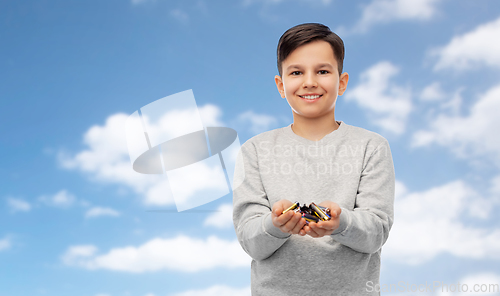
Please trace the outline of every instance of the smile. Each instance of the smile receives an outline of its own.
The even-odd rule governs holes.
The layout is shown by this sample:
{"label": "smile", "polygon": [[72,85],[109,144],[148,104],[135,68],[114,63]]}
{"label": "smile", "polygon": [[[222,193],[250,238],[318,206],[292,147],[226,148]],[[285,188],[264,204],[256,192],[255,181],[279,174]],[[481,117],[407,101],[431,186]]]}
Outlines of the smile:
{"label": "smile", "polygon": [[300,97],[306,101],[308,102],[312,102],[316,101],[321,97],[323,96],[321,95],[316,95],[300,96],[299,94],[299,98]]}

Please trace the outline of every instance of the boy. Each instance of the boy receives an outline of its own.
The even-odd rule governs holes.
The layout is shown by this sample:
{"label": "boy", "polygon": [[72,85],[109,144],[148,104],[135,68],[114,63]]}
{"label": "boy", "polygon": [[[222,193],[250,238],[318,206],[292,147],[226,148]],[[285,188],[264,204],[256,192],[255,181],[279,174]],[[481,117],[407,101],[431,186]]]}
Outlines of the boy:
{"label": "boy", "polygon": [[[285,127],[265,132],[250,139],[242,145],[239,153],[243,161],[237,162],[234,177],[244,179],[240,186],[233,190],[233,220],[238,240],[245,251],[253,258],[251,266],[251,295],[380,295],[368,287],[379,283],[381,247],[387,240],[393,221],[393,208],[395,184],[394,168],[389,145],[386,139],[376,133],[335,120],[334,112],[337,96],[343,94],[347,86],[349,75],[342,72],[344,53],[343,41],[325,25],[314,23],[306,23],[290,28],[280,38],[277,50],[279,75],[274,78],[281,97],[286,99],[293,111],[293,123]],[[331,220],[307,223],[300,214],[292,211],[281,214],[295,202],[308,205],[312,202],[330,208]]]}

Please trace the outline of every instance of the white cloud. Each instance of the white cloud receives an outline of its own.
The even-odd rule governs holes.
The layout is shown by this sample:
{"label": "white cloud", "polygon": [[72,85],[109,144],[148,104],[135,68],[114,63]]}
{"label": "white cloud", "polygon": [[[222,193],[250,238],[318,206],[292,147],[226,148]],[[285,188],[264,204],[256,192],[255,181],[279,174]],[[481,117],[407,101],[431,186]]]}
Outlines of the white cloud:
{"label": "white cloud", "polygon": [[143,196],[146,204],[151,204],[162,205],[173,204],[173,199],[169,199],[165,194],[165,186],[168,186],[168,182],[163,175],[149,175],[136,173],[132,168],[129,157],[125,133],[125,125],[128,115],[120,113],[108,117],[104,126],[94,125],[84,135],[84,142],[87,148],[73,156],[69,156],[62,153],[60,155],[60,162],[64,168],[71,169],[77,169],[89,174],[96,181],[120,184],[125,185],[131,188],[137,193]]}
{"label": "white cloud", "polygon": [[222,110],[217,106],[213,104],[208,103],[203,106],[204,107],[198,108],[198,112],[200,116],[204,126],[208,127],[221,126],[225,126],[225,125],[221,120],[222,114]]}
{"label": "white cloud", "polygon": [[[436,82],[429,85],[422,90],[420,94],[420,101],[426,104],[422,106],[425,111],[425,116],[420,115],[421,122],[428,123],[433,121],[441,114],[446,114],[449,116],[458,116],[461,114],[464,100],[461,93],[465,90],[465,87],[460,87],[453,92],[447,92],[443,91],[439,82]],[[426,125],[418,125],[418,128],[422,128]]]}
{"label": "white cloud", "polygon": [[87,262],[84,260],[88,260],[92,258],[97,251],[97,247],[96,247],[92,245],[81,245],[77,246],[73,246],[69,248],[68,249],[62,257],[61,255],[61,259],[65,264],[70,265],[83,265]]}
{"label": "white cloud", "polygon": [[218,228],[229,228],[233,226],[233,221],[232,217],[233,209],[232,204],[221,204],[215,213],[208,216],[204,222],[204,226],[212,226]]}
{"label": "white cloud", "polygon": [[[128,115],[121,113],[108,116],[104,125],[94,125],[88,129],[83,138],[86,148],[74,155],[60,152],[59,161],[64,168],[80,170],[90,175],[96,181],[125,185],[141,196],[146,205],[174,205],[174,200],[170,188],[169,181],[165,175],[142,174],[135,172],[132,168],[128,152],[125,127]],[[201,119],[205,126],[225,126],[220,119],[222,112],[216,105],[207,104],[198,109]],[[178,127],[186,126],[190,124],[189,120],[190,116],[184,116],[170,112],[168,116],[177,119]],[[186,186],[188,190],[198,190],[201,185],[206,184],[202,178],[195,184],[199,187]],[[154,132],[166,132],[157,128]]]}
{"label": "white cloud", "polygon": [[[126,133],[125,129],[128,115],[119,113],[108,117],[103,125],[94,125],[87,130],[82,138],[86,148],[73,155],[61,152],[59,154],[59,162],[65,169],[75,169],[86,173],[95,181],[119,184],[127,186],[140,196],[146,205],[157,205],[166,206],[175,204],[171,184],[176,184],[176,197],[192,196],[199,192],[207,190],[220,191],[227,190],[227,183],[209,180],[208,176],[213,176],[213,168],[208,166],[195,172],[199,175],[190,176],[190,180],[169,180],[166,175],[142,174],[135,172],[132,168],[128,152]],[[173,130],[178,133],[179,129],[193,123],[190,119],[192,114],[185,114],[181,111],[167,113],[170,120],[175,119],[177,129],[170,124],[165,127],[160,127],[155,123],[162,122],[162,118],[152,123],[145,119],[153,134],[164,134]],[[201,120],[205,126],[226,126],[220,119],[222,112],[216,105],[207,104],[197,109]],[[262,128],[262,122],[270,119],[262,115],[259,119]],[[181,186],[180,182],[186,182],[186,186]],[[193,178],[198,181],[193,183]],[[247,117],[243,118],[252,119]]]}
{"label": "white cloud", "polygon": [[105,216],[116,217],[120,216],[120,213],[117,211],[113,209],[104,207],[93,207],[87,211],[85,215],[86,218],[93,218],[101,216]]}
{"label": "white cloud", "polygon": [[446,95],[442,89],[440,83],[438,82],[434,82],[423,89],[421,93],[420,98],[422,101],[439,101],[445,98],[447,96]]}
{"label": "white cloud", "polygon": [[[447,283],[443,283],[443,285],[439,290],[437,294],[439,296],[444,296],[463,295],[467,292],[467,295],[475,296],[492,295],[497,295],[500,290],[500,275],[493,273],[480,273],[468,275],[462,278],[456,283],[448,283],[448,286],[449,287],[443,286]],[[461,292],[457,291],[456,287],[459,283],[461,288]],[[451,285],[454,285],[455,290]]]}
{"label": "white cloud", "polygon": [[31,210],[31,204],[21,199],[15,198],[7,198],[7,203],[10,208],[12,212],[27,212]]}
{"label": "white cloud", "polygon": [[[373,0],[372,2],[365,6],[364,5],[361,18],[351,31],[363,33],[369,30],[373,26],[377,24],[385,24],[397,21],[411,20],[422,21],[429,20],[437,14],[437,5],[441,0]],[[344,27],[341,31],[345,31]]]}
{"label": "white cloud", "polygon": [[258,134],[269,130],[272,126],[276,125],[278,121],[275,117],[269,115],[261,114],[254,113],[254,112],[250,110],[245,112],[238,115],[237,119],[238,121],[247,125],[246,123],[250,123],[250,129],[249,127],[250,132],[254,134]]}
{"label": "white cloud", "polygon": [[60,191],[53,195],[49,195],[49,196],[46,195],[39,197],[39,200],[47,205],[56,207],[67,208],[71,206],[75,203],[76,199],[74,195],[70,193],[65,190],[60,190]]}
{"label": "white cloud", "polygon": [[[441,112],[447,112],[447,114],[454,116],[458,116],[460,113],[462,107],[463,101],[462,95],[461,94],[464,89],[464,87],[460,87],[453,95],[448,95],[449,99],[447,101],[446,99],[441,102],[440,106]],[[427,121],[432,121],[433,119],[434,118],[429,118],[431,119]]]}
{"label": "white cloud", "polygon": [[443,253],[448,253],[458,257],[477,259],[491,259],[500,260],[500,255],[498,251],[500,247],[500,229],[490,229],[468,226],[463,222],[462,218],[466,217],[470,218],[485,219],[489,218],[492,210],[496,203],[495,199],[482,197],[476,193],[473,189],[462,181],[458,180],[421,192],[411,192],[400,182],[396,182],[395,221],[388,240],[383,249],[385,256],[392,260],[409,264],[422,264]]}
{"label": "white cloud", "polygon": [[412,144],[413,147],[429,146],[434,143],[448,148],[460,158],[469,159],[473,159],[482,156],[490,157],[500,165],[500,137],[496,136],[498,133],[497,127],[500,126],[500,118],[497,111],[500,110],[500,84],[486,91],[470,109],[470,114],[466,116],[461,116],[457,114],[442,114],[436,115],[432,121],[429,121],[428,127],[418,131],[413,135]]}
{"label": "white cloud", "polygon": [[249,267],[251,259],[243,250],[237,240],[230,241],[224,240],[211,236],[204,240],[181,235],[170,239],[155,238],[137,247],[130,246],[112,249],[107,254],[97,255],[97,248],[91,245],[77,246],[70,247],[62,257],[62,261],[68,265],[77,266],[91,270],[102,269],[135,273],[150,272],[166,269],[184,272],[194,272],[221,267],[230,268]]}
{"label": "white cloud", "polygon": [[112,182],[125,183],[129,184],[134,187],[140,189],[147,185],[147,181],[140,179],[145,175],[138,175],[130,171],[130,161],[128,155],[127,144],[125,134],[125,123],[128,116],[122,113],[118,113],[108,117],[104,126],[94,125],[84,134],[83,142],[88,148],[71,157],[61,153],[60,160],[62,166],[69,169],[76,168],[82,171],[92,173],[96,179]]}
{"label": "white cloud", "polygon": [[498,175],[493,178],[492,177],[491,184],[491,193],[495,195],[500,197],[500,175]]}
{"label": "white cloud", "polygon": [[11,242],[10,238],[6,237],[0,240],[0,251],[3,251],[9,249],[11,246]]}
{"label": "white cloud", "polygon": [[500,66],[500,39],[497,37],[500,36],[500,17],[497,20],[481,25],[469,32],[459,36],[454,37],[446,46],[439,48],[430,50],[429,54],[432,56],[437,56],[438,60],[434,67],[435,70],[449,69],[462,70],[473,68],[484,65],[499,68]]}
{"label": "white cloud", "polygon": [[191,290],[184,292],[175,294],[171,294],[171,296],[197,296],[201,295],[206,296],[251,296],[251,291],[250,287],[240,288],[234,288],[226,286],[219,285],[215,285],[206,289],[198,290]]}
{"label": "white cloud", "polygon": [[411,92],[409,88],[396,85],[390,81],[399,71],[398,67],[386,61],[382,61],[369,68],[361,74],[360,83],[352,89],[346,91],[345,96],[346,101],[354,101],[362,108],[369,111],[368,117],[373,123],[390,132],[397,134],[403,133],[405,129],[407,118],[412,109],[411,96]]}

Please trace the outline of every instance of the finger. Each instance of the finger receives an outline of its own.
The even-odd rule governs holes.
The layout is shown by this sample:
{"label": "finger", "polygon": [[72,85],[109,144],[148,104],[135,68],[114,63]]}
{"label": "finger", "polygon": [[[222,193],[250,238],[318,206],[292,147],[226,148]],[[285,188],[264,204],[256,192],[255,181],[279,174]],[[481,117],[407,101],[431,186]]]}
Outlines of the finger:
{"label": "finger", "polygon": [[272,218],[273,222],[274,225],[278,227],[282,227],[283,226],[289,221],[293,214],[286,213],[284,214],[274,218]]}
{"label": "finger", "polygon": [[309,229],[305,232],[312,237],[315,237],[316,238],[320,236],[310,227],[307,228]]}
{"label": "finger", "polygon": [[280,216],[285,210],[285,209],[289,208],[292,204],[290,201],[286,200],[280,200],[273,205],[273,212],[278,216]]}
{"label": "finger", "polygon": [[283,210],[283,206],[281,202],[280,204],[279,202],[275,204],[273,208],[273,212],[276,216],[280,216],[282,213],[284,209]]}
{"label": "finger", "polygon": [[292,211],[290,211],[277,217],[278,220],[281,225],[284,225],[289,222],[289,220],[293,217],[295,213]]}
{"label": "finger", "polygon": [[274,208],[271,212],[271,216],[273,219],[278,217],[277,212],[276,214],[276,209]]}
{"label": "finger", "polygon": [[339,215],[341,210],[339,209],[332,209],[330,213],[331,219],[336,219]]}
{"label": "finger", "polygon": [[304,232],[306,232],[306,234],[311,231],[311,229],[307,224],[307,223],[305,224],[303,228]]}
{"label": "finger", "polygon": [[340,213],[341,215],[342,210],[337,204],[332,210],[331,208],[332,215],[332,219],[335,218],[339,217]]}
{"label": "finger", "polygon": [[320,237],[325,235],[326,230],[323,229],[318,226],[317,223],[310,223],[312,229],[319,237],[320,235]]}
{"label": "finger", "polygon": [[316,225],[320,228],[327,230],[332,230],[334,226],[334,219],[329,219],[331,220],[323,221],[319,221]]}
{"label": "finger", "polygon": [[298,234],[303,227],[306,221],[303,219],[301,217],[295,226],[292,230],[293,235],[294,234]]}
{"label": "finger", "polygon": [[[318,224],[318,228],[319,227],[325,231],[324,235],[328,235],[332,234],[335,230],[335,229],[339,228],[339,226],[340,222],[338,218],[329,221],[323,222],[322,223],[323,226],[320,225],[322,224]],[[329,223],[327,224],[329,225],[325,226],[327,222]]]}
{"label": "finger", "polygon": [[301,219],[301,214],[293,212],[293,214],[291,218],[289,220],[284,226],[289,231],[293,231],[293,230],[297,225]]}
{"label": "finger", "polygon": [[301,214],[293,212],[293,214],[291,218],[289,220],[285,225],[285,227],[291,231],[294,229],[299,222],[301,218]]}
{"label": "finger", "polygon": [[328,201],[324,201],[319,204],[319,205],[330,209],[330,214],[332,217],[333,218],[338,216],[339,215],[340,215],[341,210],[338,204],[334,202]]}
{"label": "finger", "polygon": [[332,231],[338,228],[339,227],[340,219],[339,217],[334,218],[333,215],[331,219],[326,221],[322,221],[318,222],[317,226],[328,231]]}
{"label": "finger", "polygon": [[308,223],[303,227],[304,231],[308,234],[316,234],[316,233],[311,227],[311,226],[313,222],[310,222]]}
{"label": "finger", "polygon": [[281,228],[283,224],[280,223],[278,219],[279,218],[272,217],[272,222],[275,227]]}
{"label": "finger", "polygon": [[279,202],[280,209],[280,213],[281,213],[292,206],[294,203],[290,202],[292,201],[286,200],[284,199]]}

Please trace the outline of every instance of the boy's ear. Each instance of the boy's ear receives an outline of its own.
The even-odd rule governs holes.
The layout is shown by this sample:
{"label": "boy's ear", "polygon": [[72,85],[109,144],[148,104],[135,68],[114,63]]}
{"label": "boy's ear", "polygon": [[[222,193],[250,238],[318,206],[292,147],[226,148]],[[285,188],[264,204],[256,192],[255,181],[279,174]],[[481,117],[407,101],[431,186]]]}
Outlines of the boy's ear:
{"label": "boy's ear", "polygon": [[275,78],[275,82],[278,90],[282,98],[285,98],[284,86],[281,77],[278,75],[276,75]]}
{"label": "boy's ear", "polygon": [[338,95],[342,95],[345,91],[346,90],[349,78],[349,76],[347,72],[343,72],[340,77],[339,80],[339,84]]}

